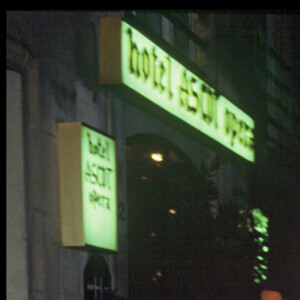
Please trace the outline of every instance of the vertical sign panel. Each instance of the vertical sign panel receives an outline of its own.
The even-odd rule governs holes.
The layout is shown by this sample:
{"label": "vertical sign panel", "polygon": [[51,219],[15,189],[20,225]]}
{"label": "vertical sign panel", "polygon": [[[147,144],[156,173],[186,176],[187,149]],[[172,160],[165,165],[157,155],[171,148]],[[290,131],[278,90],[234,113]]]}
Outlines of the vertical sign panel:
{"label": "vertical sign panel", "polygon": [[111,251],[117,251],[117,202],[116,161],[115,140],[79,122],[72,123],[58,123],[58,145],[61,219],[61,233],[63,246],[80,247],[91,246]]}
{"label": "vertical sign panel", "polygon": [[86,244],[107,249],[114,250],[118,247],[116,238],[117,228],[117,217],[116,213],[117,209],[116,192],[116,178],[115,141],[108,137],[82,125],[82,136],[81,140],[82,154],[82,177],[83,209],[84,231]]}

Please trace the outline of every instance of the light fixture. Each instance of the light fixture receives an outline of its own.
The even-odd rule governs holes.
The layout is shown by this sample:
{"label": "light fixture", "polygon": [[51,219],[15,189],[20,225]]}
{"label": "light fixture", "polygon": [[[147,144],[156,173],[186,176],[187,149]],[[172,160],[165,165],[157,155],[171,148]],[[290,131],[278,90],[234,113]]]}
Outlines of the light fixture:
{"label": "light fixture", "polygon": [[174,214],[176,214],[176,210],[174,209],[169,209],[169,213],[172,214],[176,215]]}
{"label": "light fixture", "polygon": [[151,158],[155,161],[159,162],[163,161],[163,155],[159,153],[152,153],[151,156]]}

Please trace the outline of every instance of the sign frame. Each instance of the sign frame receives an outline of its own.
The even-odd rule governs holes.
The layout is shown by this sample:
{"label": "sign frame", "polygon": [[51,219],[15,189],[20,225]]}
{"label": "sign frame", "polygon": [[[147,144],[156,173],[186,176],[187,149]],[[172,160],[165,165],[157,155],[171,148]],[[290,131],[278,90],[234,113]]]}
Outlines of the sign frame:
{"label": "sign frame", "polygon": [[[61,243],[63,247],[70,247],[90,252],[100,251],[104,254],[118,253],[118,220],[117,216],[118,210],[117,177],[117,165],[116,140],[115,138],[92,127],[82,122],[59,122],[57,125],[57,133],[59,184],[60,210],[60,229]],[[103,245],[102,241],[92,242],[87,241],[87,233],[86,228],[88,225],[84,215],[85,211],[84,204],[87,200],[83,194],[84,190],[83,172],[84,168],[82,161],[83,153],[82,148],[83,130],[90,130],[106,139],[110,140],[114,148],[113,153],[113,163],[115,168],[114,173],[114,183],[113,190],[114,196],[111,213],[112,215],[113,229],[112,244],[108,246]]]}

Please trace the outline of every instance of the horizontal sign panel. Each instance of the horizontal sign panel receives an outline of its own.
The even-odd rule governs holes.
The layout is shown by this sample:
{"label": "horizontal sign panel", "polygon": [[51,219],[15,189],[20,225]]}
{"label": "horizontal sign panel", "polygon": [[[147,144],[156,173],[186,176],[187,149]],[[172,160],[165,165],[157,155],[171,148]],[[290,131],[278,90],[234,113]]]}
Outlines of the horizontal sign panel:
{"label": "horizontal sign panel", "polygon": [[116,164],[115,141],[109,137],[78,122],[72,123],[58,123],[58,136],[60,191],[61,221],[61,226],[62,242],[63,246],[91,246],[113,251],[117,251],[117,206],[116,183]]}
{"label": "horizontal sign panel", "polygon": [[138,93],[157,106],[183,121],[192,127],[213,139],[250,162],[254,162],[254,120],[226,98],[192,72],[144,35],[133,27],[119,18],[100,19],[99,35],[100,69],[100,84],[123,84]]}

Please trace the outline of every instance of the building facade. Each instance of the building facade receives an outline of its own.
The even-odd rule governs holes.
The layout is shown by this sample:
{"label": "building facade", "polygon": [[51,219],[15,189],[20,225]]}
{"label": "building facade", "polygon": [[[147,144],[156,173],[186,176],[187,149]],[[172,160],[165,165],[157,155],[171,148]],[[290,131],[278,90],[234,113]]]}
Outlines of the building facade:
{"label": "building facade", "polygon": [[[299,95],[296,76],[292,70],[294,53],[287,53],[294,46],[283,47],[295,40],[284,33],[292,31],[295,17],[220,13],[193,11],[184,12],[104,11],[77,12],[43,11],[7,11],[7,20],[7,101],[7,299],[153,299],[154,295],[158,299],[226,299],[233,295],[239,299],[252,299],[264,289],[274,289],[292,298],[297,292],[297,274],[292,265],[298,258],[295,231],[287,228],[299,228],[298,180],[299,170]],[[82,249],[75,244],[67,246],[62,243],[63,205],[60,166],[65,163],[59,161],[61,139],[57,124],[78,122],[115,141],[117,238],[118,249],[110,253],[96,247]],[[256,236],[254,208],[259,209],[268,219],[268,234]],[[258,269],[256,257],[261,250],[254,240],[265,237],[264,265],[268,270]],[[104,175],[92,169],[91,173],[100,186],[104,181]],[[178,95],[178,107],[168,106],[174,94]],[[216,107],[221,110],[224,101],[224,120],[219,120]],[[227,141],[215,133],[221,126]],[[81,196],[74,182],[74,199]],[[195,114],[205,125],[192,122]],[[93,149],[100,154],[100,142]],[[76,225],[78,217],[69,216]],[[99,199],[96,208],[103,209]],[[156,160],[149,155],[157,154]],[[71,191],[73,181],[69,180]]]}

